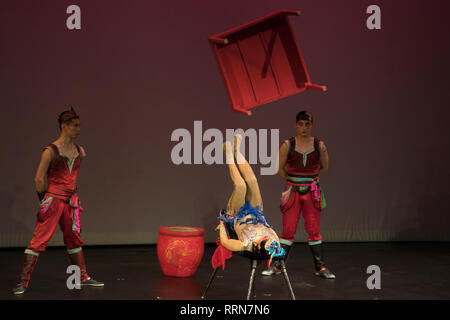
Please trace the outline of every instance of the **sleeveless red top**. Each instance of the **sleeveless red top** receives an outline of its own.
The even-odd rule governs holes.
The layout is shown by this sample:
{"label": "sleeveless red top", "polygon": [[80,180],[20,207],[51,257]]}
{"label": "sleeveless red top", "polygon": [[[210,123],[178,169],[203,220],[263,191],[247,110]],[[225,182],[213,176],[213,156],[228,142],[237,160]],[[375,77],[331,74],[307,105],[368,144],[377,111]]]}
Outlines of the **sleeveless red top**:
{"label": "sleeveless red top", "polygon": [[[287,160],[285,166],[288,175],[300,175],[313,176],[318,174],[321,166],[320,161],[319,154],[315,148],[307,152],[300,152],[296,150],[294,145],[293,151],[289,152]],[[289,141],[288,150],[292,150],[290,147],[290,143]]]}
{"label": "sleeveless red top", "polygon": [[68,158],[64,156],[60,155],[58,148],[54,144],[50,144],[48,147],[52,149],[55,152],[56,156],[52,161],[47,172],[47,179],[48,185],[60,189],[67,191],[76,192],[76,184],[78,175],[83,157],[81,149],[78,145],[75,145],[78,151],[78,156],[75,157],[72,162]]}

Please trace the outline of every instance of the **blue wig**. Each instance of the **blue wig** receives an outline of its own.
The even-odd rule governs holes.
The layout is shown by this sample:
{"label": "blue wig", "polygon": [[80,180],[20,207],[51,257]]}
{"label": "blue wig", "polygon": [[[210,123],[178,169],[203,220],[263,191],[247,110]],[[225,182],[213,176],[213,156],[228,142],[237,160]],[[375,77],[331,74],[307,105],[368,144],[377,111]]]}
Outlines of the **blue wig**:
{"label": "blue wig", "polygon": [[250,202],[245,202],[245,203],[234,216],[228,215],[225,213],[225,209],[222,209],[219,219],[232,226],[233,228],[236,221],[242,219],[247,215],[251,215],[251,217],[246,219],[245,221],[241,221],[240,224],[256,224],[260,223],[267,227],[267,228],[271,228],[266,219],[264,215],[260,210],[259,205],[254,208],[248,203]]}

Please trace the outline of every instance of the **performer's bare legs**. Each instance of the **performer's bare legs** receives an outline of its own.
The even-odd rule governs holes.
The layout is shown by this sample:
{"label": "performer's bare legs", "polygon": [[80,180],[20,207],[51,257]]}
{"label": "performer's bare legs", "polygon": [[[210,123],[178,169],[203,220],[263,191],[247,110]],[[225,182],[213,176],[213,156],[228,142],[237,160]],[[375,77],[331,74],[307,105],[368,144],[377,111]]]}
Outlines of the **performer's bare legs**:
{"label": "performer's bare legs", "polygon": [[226,158],[226,162],[228,165],[230,176],[232,180],[233,184],[233,190],[231,195],[228,201],[226,214],[233,215],[244,205],[246,198],[247,188],[246,184],[239,171],[235,163],[234,154],[231,143],[227,141],[223,144],[223,148]]}
{"label": "performer's bare legs", "polygon": [[263,210],[263,203],[258,183],[254,173],[251,167],[245,158],[240,151],[240,147],[242,140],[242,136],[237,134],[234,138],[234,149],[235,153],[236,161],[239,167],[240,172],[244,178],[247,185],[246,201],[253,207],[259,206],[262,212]]}
{"label": "performer's bare legs", "polygon": [[[234,151],[231,144],[228,141],[223,144],[223,148],[226,156],[226,160],[229,168],[230,176],[233,182],[233,191],[229,199],[227,207],[227,213],[233,215],[243,206],[246,201],[253,207],[259,206],[262,212],[262,198],[257,180],[251,167],[243,155],[240,153],[239,148],[242,140],[242,136],[238,135],[234,137]],[[237,162],[239,169],[236,165]]]}

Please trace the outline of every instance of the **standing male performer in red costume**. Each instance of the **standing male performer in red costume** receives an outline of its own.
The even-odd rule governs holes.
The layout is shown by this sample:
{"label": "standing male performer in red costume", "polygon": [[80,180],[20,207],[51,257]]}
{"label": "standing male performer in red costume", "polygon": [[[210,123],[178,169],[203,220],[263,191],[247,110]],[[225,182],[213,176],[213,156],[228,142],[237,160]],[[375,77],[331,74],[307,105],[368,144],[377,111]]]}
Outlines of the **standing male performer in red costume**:
{"label": "standing male performer in red costume", "polygon": [[[105,284],[96,281],[88,276],[82,250],[80,214],[83,210],[80,204],[77,192],[76,183],[81,163],[86,155],[83,148],[72,142],[80,133],[80,119],[72,107],[71,110],[61,113],[58,119],[59,126],[61,133],[57,140],[44,149],[35,177],[36,190],[40,201],[38,216],[34,235],[24,254],[18,283],[13,290],[14,295],[24,293],[29,283],[31,275],[40,253],[45,250],[58,224],[64,235],[64,240],[71,264],[79,266],[81,278],[81,285],[95,286],[99,287]],[[45,176],[47,176],[47,189],[45,189]]]}
{"label": "standing male performer in red costume", "polygon": [[[279,168],[278,173],[286,182],[286,190],[282,193],[281,204],[283,231],[280,237],[281,246],[286,250],[286,258],[294,242],[294,238],[301,212],[303,214],[305,231],[308,235],[308,242],[315,266],[315,275],[329,279],[334,279],[335,275],[325,266],[323,258],[322,237],[319,231],[321,210],[326,207],[325,199],[319,183],[319,175],[328,170],[328,154],[325,144],[311,135],[313,124],[313,118],[310,111],[300,111],[296,117],[297,136],[285,141],[280,148],[279,155]],[[276,265],[262,272],[263,275],[271,275],[280,273]]]}

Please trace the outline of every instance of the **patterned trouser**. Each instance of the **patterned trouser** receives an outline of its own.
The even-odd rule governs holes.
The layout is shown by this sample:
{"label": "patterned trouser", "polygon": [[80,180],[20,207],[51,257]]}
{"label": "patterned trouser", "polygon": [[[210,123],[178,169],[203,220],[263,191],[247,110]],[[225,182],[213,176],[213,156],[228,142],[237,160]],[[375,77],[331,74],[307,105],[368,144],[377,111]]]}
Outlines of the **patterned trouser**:
{"label": "patterned trouser", "polygon": [[297,230],[298,221],[299,221],[301,213],[303,214],[305,231],[308,235],[308,240],[309,244],[316,244],[321,241],[322,237],[319,230],[320,228],[320,222],[321,210],[317,204],[316,205],[313,199],[313,195],[311,191],[302,194],[296,190],[295,186],[292,187],[288,182],[287,188],[282,197],[282,202],[280,207],[282,214],[283,232],[280,237],[281,243],[290,244],[294,243],[294,236]]}
{"label": "patterned trouser", "polygon": [[59,224],[62,232],[63,232],[64,242],[68,251],[82,247],[83,244],[80,235],[80,229],[77,230],[76,225],[80,226],[79,217],[74,226],[74,208],[67,201],[46,195],[40,205],[35,231],[32,239],[27,249],[39,253],[45,250],[58,224]]}

